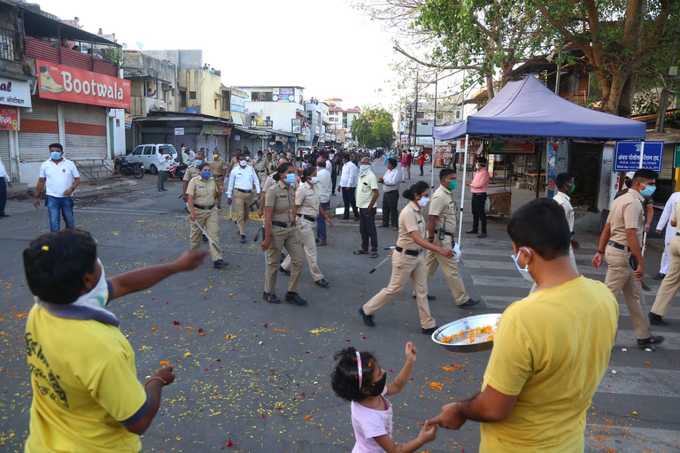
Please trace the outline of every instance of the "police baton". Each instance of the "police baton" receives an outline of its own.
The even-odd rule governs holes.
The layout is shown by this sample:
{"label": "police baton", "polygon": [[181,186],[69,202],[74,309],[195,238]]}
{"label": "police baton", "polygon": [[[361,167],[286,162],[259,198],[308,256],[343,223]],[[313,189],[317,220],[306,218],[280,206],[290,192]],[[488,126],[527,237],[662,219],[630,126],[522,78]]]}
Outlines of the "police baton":
{"label": "police baton", "polygon": [[[390,253],[373,268],[369,271],[369,275],[370,274],[374,273],[377,269],[384,265],[387,261],[391,259],[391,253]],[[385,250],[392,250],[396,247],[392,246],[390,247],[386,247]]]}
{"label": "police baton", "polygon": [[223,252],[221,248],[211,237],[208,233],[198,222],[194,220],[192,223],[193,224],[199,228],[199,229],[202,233],[208,240],[210,244],[214,246],[220,253],[224,253]]}

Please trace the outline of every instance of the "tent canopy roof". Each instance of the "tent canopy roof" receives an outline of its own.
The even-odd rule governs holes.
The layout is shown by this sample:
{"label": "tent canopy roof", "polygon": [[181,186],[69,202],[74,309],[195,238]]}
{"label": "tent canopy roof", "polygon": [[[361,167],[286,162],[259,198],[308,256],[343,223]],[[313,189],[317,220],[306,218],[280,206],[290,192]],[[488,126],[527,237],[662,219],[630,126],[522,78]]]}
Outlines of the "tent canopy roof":
{"label": "tent canopy roof", "polygon": [[464,121],[446,126],[436,126],[434,133],[435,138],[442,140],[451,140],[465,135],[486,136],[496,135],[511,136],[528,136],[558,138],[573,138],[607,140],[644,139],[646,130],[645,123],[582,107],[556,95],[548,89],[534,76],[530,75],[521,80],[509,82],[488,104],[478,112],[470,116]]}

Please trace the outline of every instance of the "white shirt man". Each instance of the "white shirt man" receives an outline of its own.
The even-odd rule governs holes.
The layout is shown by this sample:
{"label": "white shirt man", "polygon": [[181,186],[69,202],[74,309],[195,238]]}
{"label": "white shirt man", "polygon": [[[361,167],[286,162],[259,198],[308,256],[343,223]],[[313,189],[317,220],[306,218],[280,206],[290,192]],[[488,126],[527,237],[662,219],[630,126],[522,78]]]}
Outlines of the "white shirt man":
{"label": "white shirt man", "polygon": [[229,178],[229,183],[227,191],[227,198],[231,200],[234,190],[236,190],[247,193],[251,193],[254,189],[258,195],[261,190],[259,179],[253,167],[249,165],[241,166],[240,164],[231,171]]}
{"label": "white shirt man", "polygon": [[325,167],[326,169],[329,173],[329,175],[331,171],[332,173],[332,163],[330,159],[325,159]]}
{"label": "white shirt man", "polygon": [[350,160],[343,165],[342,170],[340,183],[340,187],[344,187],[353,188],[357,187],[358,177],[358,169],[356,165]]}
{"label": "white shirt man", "polygon": [[[329,203],[331,198],[332,193],[332,183],[331,174],[329,170],[325,168],[318,168],[317,173],[317,177],[318,181],[316,185],[319,191],[319,199],[320,203]],[[328,164],[328,161],[325,162]]]}
{"label": "white shirt man", "polygon": [[9,178],[3,163],[1,159],[0,160],[0,178],[3,178],[7,181]]}
{"label": "white shirt man", "polygon": [[668,272],[670,265],[670,242],[675,237],[678,230],[670,224],[670,220],[675,218],[675,207],[678,202],[680,202],[680,192],[674,192],[669,198],[666,203],[663,211],[659,219],[656,229],[659,235],[665,226],[666,230],[664,242],[665,246],[661,261],[659,272],[659,277],[665,276]]}
{"label": "white shirt man", "polygon": [[158,157],[158,163],[157,167],[159,171],[168,171],[172,162],[172,157],[168,154],[160,154]]}
{"label": "white shirt man", "polygon": [[400,177],[398,167],[391,169],[387,169],[382,178],[382,182],[384,187],[383,192],[398,191],[400,182]]}
{"label": "white shirt man", "polygon": [[80,177],[77,167],[72,161],[64,158],[58,161],[50,159],[44,162],[40,168],[39,177],[44,178],[46,186],[45,195],[59,198],[70,197],[72,193],[64,193],[71,189],[74,184],[75,179]]}
{"label": "white shirt man", "polygon": [[[570,196],[560,190],[554,195],[553,200],[561,206],[564,211],[565,215],[569,228],[572,237],[574,232],[575,216],[573,207],[570,201]],[[576,269],[578,269],[573,248],[574,247],[570,246],[569,254],[572,266]],[[533,290],[535,288],[535,284]]]}

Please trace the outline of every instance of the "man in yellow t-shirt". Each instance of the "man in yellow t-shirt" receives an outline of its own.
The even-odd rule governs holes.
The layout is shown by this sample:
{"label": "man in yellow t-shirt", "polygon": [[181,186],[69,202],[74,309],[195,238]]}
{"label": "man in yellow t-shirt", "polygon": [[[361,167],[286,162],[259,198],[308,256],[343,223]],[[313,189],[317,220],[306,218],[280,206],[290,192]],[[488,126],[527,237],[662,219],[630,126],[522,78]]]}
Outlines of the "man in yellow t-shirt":
{"label": "man in yellow t-shirt", "polygon": [[513,259],[518,270],[526,279],[535,281],[537,290],[524,299],[512,304],[502,315],[480,393],[468,400],[445,405],[439,415],[431,421],[445,428],[458,429],[467,419],[481,422],[481,442],[479,451],[483,453],[550,452],[583,452],[586,414],[594,394],[607,368],[617,329],[618,305],[612,293],[602,283],[580,276],[571,264],[569,256],[570,232],[561,207],[554,200],[540,199],[526,204],[513,215],[507,229],[513,243]]}
{"label": "man in yellow t-shirt", "polygon": [[174,382],[172,367],[161,368],[142,385],[137,378],[134,350],[118,327],[120,321],[106,308],[110,300],[151,287],[172,274],[196,268],[206,255],[202,252],[187,252],[174,262],[132,271],[107,280],[103,266],[97,257],[96,243],[87,231],[68,230],[46,234],[33,241],[23,253],[24,266],[28,285],[35,299],[26,324],[25,343],[33,395],[30,416],[29,434],[24,453],[63,452],[75,453],[138,452],[142,449],[139,436],[149,427],[160,406],[161,388]]}

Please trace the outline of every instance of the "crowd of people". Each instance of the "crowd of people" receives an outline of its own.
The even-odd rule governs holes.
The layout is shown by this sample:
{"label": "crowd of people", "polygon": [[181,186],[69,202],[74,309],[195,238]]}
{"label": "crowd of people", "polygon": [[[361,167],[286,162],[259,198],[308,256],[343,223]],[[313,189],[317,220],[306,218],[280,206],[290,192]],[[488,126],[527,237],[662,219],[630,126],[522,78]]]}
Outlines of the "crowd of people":
{"label": "crowd of people", "polygon": [[[109,305],[112,300],[149,288],[176,273],[195,270],[209,253],[199,251],[205,241],[215,269],[227,267],[220,241],[220,211],[225,194],[242,243],[247,242],[246,227],[252,216],[261,219],[261,247],[265,255],[263,300],[274,305],[283,302],[275,295],[278,272],[289,275],[284,302],[301,307],[308,303],[297,291],[305,261],[317,286],[330,288],[329,280],[319,267],[318,250],[329,242],[327,226],[333,222],[331,197],[342,192],[343,219],[359,221],[359,247],[353,254],[374,258],[379,256],[376,214],[382,188],[383,228],[396,228],[396,243],[391,252],[392,271],[388,285],[358,308],[359,317],[367,327],[376,327],[374,316],[412,281],[422,334],[431,335],[438,326],[429,309],[428,281],[440,267],[456,307],[474,310],[480,302],[469,296],[459,272],[460,248],[455,239],[461,218],[453,194],[460,186],[455,169],[440,169],[436,189],[418,180],[402,191],[405,206],[398,212],[400,185],[410,171],[409,153],[387,158],[387,170],[378,178],[368,153],[315,150],[307,156],[258,152],[253,160],[247,150],[239,151],[229,163],[216,156],[208,163],[203,150],[198,150],[184,176],[182,194],[188,213],[190,250],[170,263],[135,270],[115,277],[107,276],[93,236],[75,228],[72,196],[80,181],[77,169],[64,156],[61,144],[49,145],[50,159],[42,165],[36,193],[36,204],[47,194],[50,232],[32,241],[23,253],[26,280],[36,301],[27,318],[26,343],[33,393],[27,451],[141,451],[139,436],[149,427],[160,406],[162,388],[174,382],[173,367],[162,367],[142,384],[138,381],[133,350]],[[435,438],[438,428],[459,429],[468,419],[481,423],[481,452],[548,451],[583,451],[586,412],[608,365],[617,332],[619,309],[614,294],[622,290],[640,348],[652,350],[665,339],[650,332],[650,324],[662,324],[669,302],[680,286],[680,237],[670,239],[670,263],[651,312],[645,318],[640,302],[640,286],[645,267],[641,236],[645,228],[643,201],[654,193],[656,173],[641,169],[632,176],[628,190],[614,201],[591,264],[598,268],[605,259],[609,267],[604,284],[579,275],[575,259],[574,216],[570,200],[574,180],[567,174],[558,175],[555,199],[537,199],[514,211],[507,228],[517,272],[534,284],[528,296],[506,308],[497,332],[480,392],[466,400],[449,403],[423,423],[420,433],[408,443],[396,443],[392,423],[393,405],[387,398],[404,390],[417,359],[414,345],[406,342],[404,367],[390,383],[386,371],[372,353],[348,347],[337,353],[330,386],[339,397],[351,402],[351,419],[356,441],[353,452],[414,452]],[[483,213],[489,176],[484,159],[479,159],[471,183],[474,219],[471,233],[486,238],[486,219]],[[680,205],[665,215],[674,228],[680,221]],[[64,218],[67,228],[61,232],[60,218]]]}

